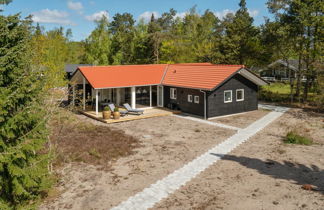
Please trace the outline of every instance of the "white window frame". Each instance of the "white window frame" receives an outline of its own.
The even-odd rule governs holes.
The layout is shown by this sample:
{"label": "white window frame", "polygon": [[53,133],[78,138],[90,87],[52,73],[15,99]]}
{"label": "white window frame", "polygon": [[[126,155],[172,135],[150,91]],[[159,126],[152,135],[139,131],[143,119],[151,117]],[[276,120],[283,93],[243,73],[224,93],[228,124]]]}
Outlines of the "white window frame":
{"label": "white window frame", "polygon": [[170,88],[170,99],[177,99],[177,89],[175,88]]}
{"label": "white window frame", "polygon": [[[237,89],[236,91],[236,101],[244,101],[244,89]],[[242,91],[242,99],[239,99],[237,98],[238,94],[237,93],[240,91]]]}
{"label": "white window frame", "polygon": [[188,95],[188,102],[191,102],[192,104],[193,100],[193,96],[192,95]]}
{"label": "white window frame", "polygon": [[[233,97],[232,90],[227,90],[225,91],[224,92],[224,103],[230,103],[234,100],[233,99],[232,95]],[[226,101],[226,97],[225,96],[227,92],[228,94],[228,91],[231,95],[231,99],[228,101]]]}
{"label": "white window frame", "polygon": [[199,96],[194,96],[194,103],[199,104]]}

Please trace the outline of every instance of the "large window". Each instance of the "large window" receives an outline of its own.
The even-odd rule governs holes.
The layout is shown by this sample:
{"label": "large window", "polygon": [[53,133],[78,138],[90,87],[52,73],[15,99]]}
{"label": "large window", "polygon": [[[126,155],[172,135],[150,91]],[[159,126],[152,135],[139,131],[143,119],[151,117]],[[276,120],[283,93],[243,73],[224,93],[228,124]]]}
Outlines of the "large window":
{"label": "large window", "polygon": [[228,103],[232,102],[232,90],[228,90],[224,91],[224,103]]}
{"label": "large window", "polygon": [[244,101],[244,89],[237,89],[236,92],[236,101]]}
{"label": "large window", "polygon": [[188,95],[188,102],[192,102],[193,100],[193,99],[192,95]]}
{"label": "large window", "polygon": [[175,88],[170,88],[170,99],[177,99],[177,89]]}

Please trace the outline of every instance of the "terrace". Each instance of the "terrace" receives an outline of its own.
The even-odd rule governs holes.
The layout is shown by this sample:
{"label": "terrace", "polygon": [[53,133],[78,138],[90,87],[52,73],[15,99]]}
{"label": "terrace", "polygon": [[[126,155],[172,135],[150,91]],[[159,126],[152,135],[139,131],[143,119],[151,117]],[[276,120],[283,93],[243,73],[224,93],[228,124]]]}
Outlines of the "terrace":
{"label": "terrace", "polygon": [[[124,116],[121,116],[120,119],[113,119],[113,116],[109,119],[103,119],[102,114],[102,112],[98,112],[98,114],[89,107],[90,108],[86,108],[86,110],[79,110],[79,112],[89,117],[102,122],[110,124],[113,123],[117,123],[135,120],[151,118],[155,117],[168,116],[175,114],[179,114],[181,112],[179,111],[171,110],[163,108],[151,107],[153,108],[144,108],[144,113],[141,115],[136,115],[128,114]],[[120,110],[124,110],[121,107]]]}

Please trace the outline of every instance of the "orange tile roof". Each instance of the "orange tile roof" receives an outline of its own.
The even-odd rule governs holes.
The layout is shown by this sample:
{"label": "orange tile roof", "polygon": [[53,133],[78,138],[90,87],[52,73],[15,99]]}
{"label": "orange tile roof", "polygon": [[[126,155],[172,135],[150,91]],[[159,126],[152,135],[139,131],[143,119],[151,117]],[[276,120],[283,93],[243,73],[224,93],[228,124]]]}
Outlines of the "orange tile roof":
{"label": "orange tile roof", "polygon": [[210,90],[214,88],[220,84],[232,75],[236,73],[240,69],[245,67],[242,65],[170,65],[168,68],[162,83],[164,85],[201,89]]}
{"label": "orange tile roof", "polygon": [[186,64],[161,64],[139,65],[126,65],[104,66],[80,66],[79,69],[94,89],[106,88],[129,87],[134,86],[156,85],[160,84],[172,86],[211,90],[245,66],[239,65],[214,65],[210,63],[188,63]]}
{"label": "orange tile roof", "polygon": [[98,89],[102,88],[121,87],[140,86],[161,84],[161,80],[164,74],[167,64],[157,64],[155,65],[125,65],[103,66],[95,66],[79,67],[79,69],[93,88]]}

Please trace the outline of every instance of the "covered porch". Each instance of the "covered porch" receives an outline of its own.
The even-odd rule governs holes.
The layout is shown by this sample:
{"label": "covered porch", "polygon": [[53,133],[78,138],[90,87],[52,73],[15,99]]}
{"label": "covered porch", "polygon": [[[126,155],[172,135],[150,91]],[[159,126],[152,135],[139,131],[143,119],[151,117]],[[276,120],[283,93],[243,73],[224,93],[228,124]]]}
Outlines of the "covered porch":
{"label": "covered porch", "polygon": [[146,110],[151,109],[155,107],[163,107],[164,100],[163,99],[163,86],[159,85],[143,85],[135,86],[117,87],[95,88],[91,85],[81,72],[76,72],[71,81],[71,88],[72,100],[71,102],[73,106],[78,105],[84,113],[88,113],[95,114],[97,117],[102,114],[100,113],[104,107],[111,103],[115,104],[116,107],[123,108],[123,104],[126,103],[130,104],[133,109],[142,109]]}

